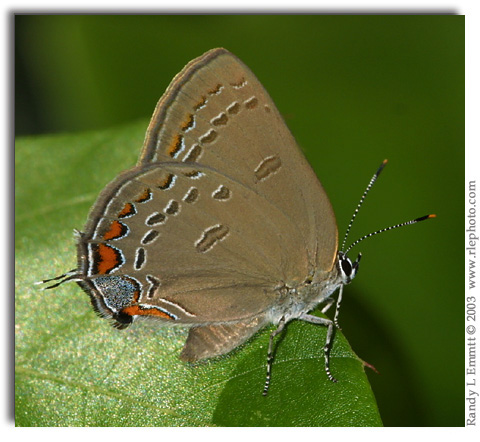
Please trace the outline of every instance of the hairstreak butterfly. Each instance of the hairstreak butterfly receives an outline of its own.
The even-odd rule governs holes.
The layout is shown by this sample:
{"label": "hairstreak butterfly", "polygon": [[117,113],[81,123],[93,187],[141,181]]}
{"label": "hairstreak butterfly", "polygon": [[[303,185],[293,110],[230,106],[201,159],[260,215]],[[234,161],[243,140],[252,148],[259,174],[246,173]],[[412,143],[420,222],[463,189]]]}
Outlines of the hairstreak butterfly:
{"label": "hairstreak butterfly", "polygon": [[[236,57],[224,49],[214,49],[192,61],[175,77],[155,109],[137,165],[116,177],[100,194],[89,215],[84,231],[77,236],[78,268],[42,283],[58,280],[48,289],[70,280],[76,281],[89,295],[94,308],[101,316],[110,319],[115,327],[123,329],[139,318],[153,318],[164,324],[180,324],[191,328],[181,356],[184,361],[194,361],[227,353],[238,346],[267,324],[278,325],[270,337],[264,395],[269,390],[274,338],[293,318],[328,327],[324,350],[327,377],[335,382],[329,368],[329,356],[344,286],[356,276],[361,255],[353,262],[347,255],[351,248],[369,236],[436,216],[429,215],[368,234],[345,249],[347,235],[363,200],[385,165],[384,161],[369,183],[350,222],[340,252],[335,216],[327,195],[296,143],[270,97],[251,71]],[[324,313],[336,302],[334,321],[310,313],[320,303]],[[339,289],[337,300],[331,296]]]}

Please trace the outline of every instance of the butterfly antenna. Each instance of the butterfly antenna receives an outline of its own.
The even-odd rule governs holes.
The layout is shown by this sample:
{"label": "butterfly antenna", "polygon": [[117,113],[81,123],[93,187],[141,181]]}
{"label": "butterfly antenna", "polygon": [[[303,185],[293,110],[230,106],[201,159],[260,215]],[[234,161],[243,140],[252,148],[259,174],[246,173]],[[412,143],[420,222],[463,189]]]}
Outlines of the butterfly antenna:
{"label": "butterfly antenna", "polygon": [[379,230],[366,235],[360,238],[350,245],[344,253],[346,255],[352,248],[365,239],[384,232],[408,225],[414,224],[427,219],[434,218],[437,216],[434,214],[430,214],[408,221],[395,225]]}
{"label": "butterfly antenna", "polygon": [[[349,234],[350,230],[357,215],[367,195],[388,161],[389,160],[385,159],[375,173],[371,179],[362,196],[353,214],[345,234],[341,249],[343,252],[346,242],[347,238]],[[351,246],[349,249],[350,250]]]}

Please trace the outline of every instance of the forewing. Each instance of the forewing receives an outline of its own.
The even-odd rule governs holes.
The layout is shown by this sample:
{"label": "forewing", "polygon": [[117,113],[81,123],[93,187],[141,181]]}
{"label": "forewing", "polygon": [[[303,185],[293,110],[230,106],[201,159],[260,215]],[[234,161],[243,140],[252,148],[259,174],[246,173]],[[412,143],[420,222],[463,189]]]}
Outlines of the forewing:
{"label": "forewing", "polygon": [[[194,162],[220,171],[240,184],[248,186],[265,200],[264,204],[272,204],[295,224],[300,234],[300,240],[294,245],[307,251],[311,273],[315,270],[330,271],[336,255],[337,245],[337,230],[334,213],[327,196],[318,179],[303,155],[269,95],[248,67],[236,57],[224,49],[214,49],[189,63],[175,78],[158,104],[148,129],[139,165],[157,161]],[[285,249],[293,244],[287,237]]]}

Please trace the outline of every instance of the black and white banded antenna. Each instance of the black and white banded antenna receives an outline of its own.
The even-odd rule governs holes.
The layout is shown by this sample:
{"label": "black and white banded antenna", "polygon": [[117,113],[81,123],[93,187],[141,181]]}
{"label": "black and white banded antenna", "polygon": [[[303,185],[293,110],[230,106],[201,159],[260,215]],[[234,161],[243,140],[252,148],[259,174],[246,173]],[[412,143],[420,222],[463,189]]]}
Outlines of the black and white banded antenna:
{"label": "black and white banded antenna", "polygon": [[387,227],[363,236],[350,245],[344,252],[345,255],[355,246],[363,240],[378,234],[401,227],[408,225],[414,224],[424,220],[437,217],[435,214],[430,214],[408,221],[402,222],[402,223]]}
{"label": "black and white banded antenna", "polygon": [[[365,190],[362,195],[353,214],[346,231],[342,244],[341,251],[345,251],[344,250],[347,238],[349,234],[354,221],[367,195],[375,182],[386,165],[389,160],[385,159],[375,173],[371,179]],[[346,254],[346,252],[343,253]]]}
{"label": "black and white banded antenna", "polygon": [[[340,253],[344,256],[355,246],[362,241],[377,234],[381,233],[401,227],[414,224],[424,220],[437,217],[435,214],[431,214],[427,215],[408,221],[407,221],[381,229],[363,236],[355,241],[345,250],[346,241],[353,223],[367,195],[375,182],[386,165],[389,160],[385,159],[375,173],[371,179],[360,199],[350,221],[345,234]],[[358,260],[359,260],[361,256],[360,254]]]}

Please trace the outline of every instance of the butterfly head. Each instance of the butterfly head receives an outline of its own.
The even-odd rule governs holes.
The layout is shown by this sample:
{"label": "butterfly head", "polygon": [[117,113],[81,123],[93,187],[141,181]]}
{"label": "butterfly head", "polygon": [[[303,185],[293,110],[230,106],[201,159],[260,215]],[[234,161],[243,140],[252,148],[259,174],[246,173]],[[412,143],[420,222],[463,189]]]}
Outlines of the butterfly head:
{"label": "butterfly head", "polygon": [[349,284],[355,277],[359,267],[359,263],[362,255],[359,253],[357,258],[353,263],[351,260],[344,252],[339,252],[338,259],[338,265],[339,273],[341,280],[343,284]]}

